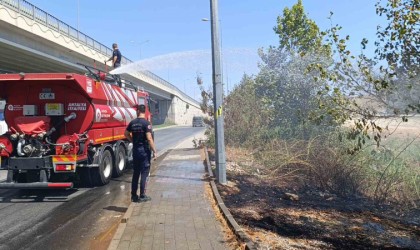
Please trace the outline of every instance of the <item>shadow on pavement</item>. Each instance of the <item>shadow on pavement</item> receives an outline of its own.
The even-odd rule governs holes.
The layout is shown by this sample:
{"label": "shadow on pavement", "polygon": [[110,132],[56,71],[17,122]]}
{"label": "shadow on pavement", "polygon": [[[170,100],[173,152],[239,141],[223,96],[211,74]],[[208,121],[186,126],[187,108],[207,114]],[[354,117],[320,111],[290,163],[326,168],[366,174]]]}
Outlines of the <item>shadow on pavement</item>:
{"label": "shadow on pavement", "polygon": [[51,190],[39,189],[27,190],[24,189],[20,190],[11,190],[7,192],[0,194],[0,203],[13,203],[48,202],[68,202],[69,196],[79,191],[78,189],[56,190]]}
{"label": "shadow on pavement", "polygon": [[102,208],[106,210],[113,211],[123,213],[125,213],[126,212],[128,208],[126,207],[110,206]]}

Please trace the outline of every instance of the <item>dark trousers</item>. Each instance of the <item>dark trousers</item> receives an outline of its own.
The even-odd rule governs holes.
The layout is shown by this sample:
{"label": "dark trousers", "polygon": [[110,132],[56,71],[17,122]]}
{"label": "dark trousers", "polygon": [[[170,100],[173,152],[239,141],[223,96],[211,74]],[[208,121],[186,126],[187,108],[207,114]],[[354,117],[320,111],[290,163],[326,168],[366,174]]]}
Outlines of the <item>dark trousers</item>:
{"label": "dark trousers", "polygon": [[134,146],[133,149],[133,167],[132,188],[131,193],[133,196],[137,194],[139,178],[140,178],[140,195],[144,195],[145,193],[147,177],[148,177],[150,170],[151,151],[148,147],[140,146]]}
{"label": "dark trousers", "polygon": [[[121,87],[122,87],[121,84],[122,86],[121,82],[121,78],[120,75],[116,74],[115,75],[115,80],[116,80],[118,85]],[[121,64],[119,63],[115,63],[114,65],[114,69],[115,69],[121,66]]]}

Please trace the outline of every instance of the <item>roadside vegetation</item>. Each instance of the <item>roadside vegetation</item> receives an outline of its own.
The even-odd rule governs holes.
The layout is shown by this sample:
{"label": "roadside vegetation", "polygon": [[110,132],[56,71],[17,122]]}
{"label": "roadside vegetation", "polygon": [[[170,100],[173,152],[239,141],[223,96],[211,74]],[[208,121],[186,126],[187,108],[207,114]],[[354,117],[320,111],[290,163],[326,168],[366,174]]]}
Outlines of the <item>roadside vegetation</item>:
{"label": "roadside vegetation", "polygon": [[[258,51],[263,62],[257,75],[244,75],[241,82],[225,97],[224,112],[229,186],[219,186],[227,203],[243,224],[277,234],[275,242],[284,241],[284,236],[305,235],[311,239],[310,248],[363,248],[379,247],[420,248],[420,137],[420,3],[416,0],[379,0],[376,6],[378,14],[387,20],[387,26],[377,28],[377,41],[373,42],[376,50],[374,58],[369,58],[363,53],[356,55],[346,47],[350,37],[342,34],[340,25],[334,25],[334,15],[330,12],[331,28],[321,32],[316,23],[306,15],[302,1],[298,0],[292,8],[285,8],[275,24],[274,31],[279,37],[279,44]],[[315,226],[309,212],[310,208],[322,213],[328,208],[336,211],[335,217],[356,207],[364,221],[359,225],[341,221],[341,229],[319,224]],[[374,228],[373,238],[360,236],[367,233],[366,225],[372,218],[371,214],[393,215],[395,227],[382,225],[380,229]],[[301,202],[294,207],[308,212],[300,223],[307,225],[300,228],[289,221],[285,212],[293,202]],[[202,89],[203,111],[212,115],[212,92]],[[214,145],[211,127],[208,131],[210,146]],[[360,44],[363,49],[371,42],[363,39]],[[324,228],[325,232],[304,232]],[[394,236],[385,237],[388,228]],[[347,227],[355,227],[354,231],[347,231]],[[197,77],[198,84],[202,86],[201,78]],[[301,243],[294,241],[298,249]],[[209,119],[207,124],[212,125],[213,121]]]}

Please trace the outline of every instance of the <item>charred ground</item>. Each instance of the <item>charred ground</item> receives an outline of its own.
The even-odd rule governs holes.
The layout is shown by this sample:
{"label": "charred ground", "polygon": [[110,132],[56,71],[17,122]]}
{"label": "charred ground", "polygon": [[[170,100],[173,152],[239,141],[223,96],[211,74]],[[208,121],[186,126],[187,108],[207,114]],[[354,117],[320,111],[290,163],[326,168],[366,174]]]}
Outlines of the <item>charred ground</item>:
{"label": "charred ground", "polygon": [[408,209],[394,204],[378,205],[364,197],[341,197],[330,193],[299,185],[299,180],[292,177],[276,178],[262,178],[257,175],[244,174],[238,166],[228,162],[227,178],[230,184],[218,186],[225,203],[238,223],[242,225],[253,239],[263,249],[402,249],[420,249],[420,209]]}

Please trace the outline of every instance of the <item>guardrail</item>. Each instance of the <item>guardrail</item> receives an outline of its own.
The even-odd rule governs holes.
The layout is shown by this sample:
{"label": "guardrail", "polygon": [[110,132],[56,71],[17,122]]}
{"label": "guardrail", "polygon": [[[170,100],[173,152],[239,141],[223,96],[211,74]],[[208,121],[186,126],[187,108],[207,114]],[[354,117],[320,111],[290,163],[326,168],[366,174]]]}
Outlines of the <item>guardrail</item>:
{"label": "guardrail", "polygon": [[[0,0],[0,4],[5,6],[17,12],[22,15],[32,19],[33,20],[44,25],[49,28],[76,41],[108,57],[112,57],[112,49],[95,40],[89,36],[81,32],[76,29],[30,3],[24,0]],[[199,104],[198,102],[182,92],[177,87],[149,71],[142,72],[147,76],[167,87],[182,94],[182,97],[193,103]],[[122,57],[121,62],[123,64],[133,63],[132,61],[126,57]]]}

